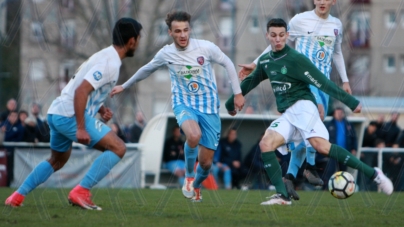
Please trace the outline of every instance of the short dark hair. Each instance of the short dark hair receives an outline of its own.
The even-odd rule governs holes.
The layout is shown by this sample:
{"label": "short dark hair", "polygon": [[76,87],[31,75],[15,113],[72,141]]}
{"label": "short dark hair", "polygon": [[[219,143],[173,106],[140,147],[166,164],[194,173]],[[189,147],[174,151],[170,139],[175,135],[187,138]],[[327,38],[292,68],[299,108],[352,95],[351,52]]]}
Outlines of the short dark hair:
{"label": "short dark hair", "polygon": [[376,127],[378,126],[376,125],[378,125],[376,121],[372,121],[368,124]]}
{"label": "short dark hair", "polygon": [[187,21],[189,24],[191,20],[191,15],[186,12],[182,11],[173,11],[175,12],[168,13],[166,17],[165,21],[169,29],[171,29],[171,23],[174,21]]}
{"label": "short dark hair", "polygon": [[142,27],[140,23],[135,20],[131,18],[120,18],[116,23],[113,30],[113,44],[117,46],[124,46],[133,36],[136,40],[140,34]]}
{"label": "short dark hair", "polygon": [[270,27],[284,27],[287,32],[287,25],[285,21],[283,19],[279,18],[274,18],[270,20],[269,20],[267,24],[267,31],[268,31]]}

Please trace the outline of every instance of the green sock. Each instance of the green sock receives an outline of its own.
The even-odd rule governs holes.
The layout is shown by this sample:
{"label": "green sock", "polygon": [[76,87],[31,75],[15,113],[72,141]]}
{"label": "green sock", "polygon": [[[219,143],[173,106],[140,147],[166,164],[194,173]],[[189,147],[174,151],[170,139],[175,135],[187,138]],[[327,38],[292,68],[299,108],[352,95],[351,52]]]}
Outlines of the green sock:
{"label": "green sock", "polygon": [[288,198],[289,197],[285,186],[282,179],[282,171],[274,151],[269,151],[271,152],[264,152],[261,154],[263,159],[264,167],[268,176],[271,181],[271,183],[275,186],[276,190],[276,192]]}
{"label": "green sock", "polygon": [[375,169],[367,165],[358,159],[353,155],[345,149],[337,145],[333,144],[331,144],[330,152],[329,153],[329,157],[330,157],[338,161],[338,162],[343,164],[361,171],[369,178],[373,178],[375,174]]}

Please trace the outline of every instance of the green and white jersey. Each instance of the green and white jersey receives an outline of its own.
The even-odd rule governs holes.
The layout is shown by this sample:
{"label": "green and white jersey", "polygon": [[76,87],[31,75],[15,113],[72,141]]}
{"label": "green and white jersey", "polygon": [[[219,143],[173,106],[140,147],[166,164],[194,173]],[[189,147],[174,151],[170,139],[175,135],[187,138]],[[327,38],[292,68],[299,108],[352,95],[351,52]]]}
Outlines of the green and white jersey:
{"label": "green and white jersey", "polygon": [[289,36],[290,40],[295,41],[295,49],[309,58],[316,67],[328,78],[330,77],[332,58],[334,51],[336,45],[340,45],[342,41],[342,33],[343,29],[341,21],[337,18],[329,15],[327,19],[323,19],[317,16],[314,10],[298,14],[291,19],[288,26]]}
{"label": "green and white jersey", "polygon": [[[253,73],[248,76],[241,84],[242,94],[245,95],[254,88],[262,81],[266,79],[270,80],[272,88],[276,98],[277,108],[280,113],[285,112],[290,107],[300,100],[309,100],[316,104],[315,99],[308,85],[312,85],[347,105],[350,109],[354,110],[360,102],[344,91],[331,81],[324,76],[324,75],[307,57],[286,45],[285,48],[277,52],[270,52],[261,56],[257,62],[257,66]],[[226,107],[228,111],[234,110],[233,96],[226,101]]]}

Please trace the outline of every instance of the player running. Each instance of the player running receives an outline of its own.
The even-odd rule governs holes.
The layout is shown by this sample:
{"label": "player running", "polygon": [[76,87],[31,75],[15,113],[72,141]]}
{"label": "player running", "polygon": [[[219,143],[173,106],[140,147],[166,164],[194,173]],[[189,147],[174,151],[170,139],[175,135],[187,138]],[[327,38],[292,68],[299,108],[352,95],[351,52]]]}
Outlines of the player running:
{"label": "player running", "polygon": [[[336,4],[336,0],[314,0],[315,9],[295,15],[290,21],[288,26],[289,40],[295,43],[295,49],[310,59],[313,64],[330,80],[331,64],[333,61],[343,82],[343,89],[351,95],[351,92],[345,68],[341,47],[343,28],[341,21],[337,18],[330,15],[331,7]],[[284,179],[288,189],[291,193],[292,198],[299,199],[298,195],[294,190],[293,182],[297,175],[298,170],[302,166],[305,156],[307,163],[306,168],[303,173],[311,184],[320,186],[324,184],[322,180],[317,173],[315,165],[315,149],[309,144],[306,150],[306,155],[303,155],[305,143],[301,142],[294,150],[297,152],[292,152],[289,167]],[[324,119],[328,111],[329,96],[314,86],[310,85],[311,91],[315,97],[320,115],[321,119]],[[245,65],[239,65],[243,67],[238,74],[241,80],[250,74],[257,64],[259,56],[253,63]],[[270,44],[260,56],[267,54],[272,49]]]}
{"label": "player running", "polygon": [[[130,86],[150,76],[154,71],[163,66],[167,66],[171,80],[172,104],[172,108],[177,120],[178,124],[186,136],[186,140],[184,148],[186,168],[186,178],[182,189],[183,195],[187,198],[191,198],[193,202],[198,202],[202,201],[200,189],[202,181],[206,179],[209,173],[212,163],[214,152],[217,148],[221,130],[221,123],[218,112],[219,106],[219,100],[217,92],[217,86],[212,64],[217,63],[221,65],[225,68],[230,79],[234,96],[234,104],[238,110],[242,110],[244,103],[244,98],[242,95],[235,67],[229,58],[214,44],[208,41],[190,38],[191,29],[190,24],[191,16],[185,12],[180,11],[169,13],[166,18],[166,23],[168,27],[168,33],[173,39],[173,43],[162,48],[154,57],[151,62],[141,68],[126,82],[122,86],[117,86],[111,91],[111,96],[119,93]],[[200,161],[194,174],[194,165],[198,154],[199,144],[200,148],[198,159]]]}
{"label": "player running", "polygon": [[[281,176],[282,172],[274,151],[277,149],[285,155],[287,151],[285,144],[292,142],[299,142],[304,139],[305,143],[314,147],[319,153],[333,158],[343,164],[361,171],[368,177],[374,180],[385,194],[390,195],[393,191],[393,183],[377,168],[372,168],[362,162],[342,147],[328,142],[329,134],[320,117],[314,97],[308,85],[312,85],[344,103],[357,114],[361,111],[361,106],[358,100],[341,89],[323,75],[308,58],[286,45],[288,35],[286,22],[281,19],[271,19],[267,25],[267,35],[273,51],[260,57],[255,71],[241,83],[242,92],[244,96],[262,81],[269,78],[275,95],[278,110],[282,115],[271,123],[260,142],[260,147],[265,170],[272,183],[276,188],[277,193],[272,196],[260,205],[271,205],[275,204],[290,205],[291,201]],[[233,96],[226,103],[226,107],[230,114],[234,116],[236,112],[232,102]]]}
{"label": "player running", "polygon": [[21,206],[26,195],[49,178],[55,172],[62,168],[70,157],[73,141],[87,145],[103,152],[93,163],[83,180],[69,193],[68,198],[70,203],[86,209],[99,210],[102,208],[92,203],[90,189],[106,176],[115,165],[119,162],[126,152],[126,147],[123,141],[103,123],[94,117],[99,113],[104,122],[110,121],[113,114],[109,108],[102,105],[118,79],[120,67],[124,58],[133,56],[140,40],[141,24],[130,18],[122,18],[116,22],[113,31],[113,45],[106,48],[96,53],[83,63],[61,93],[52,103],[48,111],[47,119],[50,127],[50,136],[51,158],[38,164],[25,180],[18,190],[5,200],[5,204],[14,207]]}

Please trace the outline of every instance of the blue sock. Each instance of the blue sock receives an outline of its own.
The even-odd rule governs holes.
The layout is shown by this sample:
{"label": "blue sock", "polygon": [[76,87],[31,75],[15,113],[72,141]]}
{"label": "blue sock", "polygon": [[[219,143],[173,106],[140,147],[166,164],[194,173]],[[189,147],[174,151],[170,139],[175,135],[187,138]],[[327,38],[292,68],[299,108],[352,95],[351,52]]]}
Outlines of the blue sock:
{"label": "blue sock", "polygon": [[306,162],[309,163],[309,164],[314,166],[315,164],[315,158],[316,150],[312,147],[307,147],[306,152]]}
{"label": "blue sock", "polygon": [[232,183],[231,169],[228,169],[224,171],[223,174],[223,178],[224,184],[226,189],[231,189],[232,185],[231,183]]}
{"label": "blue sock", "polygon": [[121,158],[111,151],[107,150],[108,151],[104,151],[99,157],[98,156],[83,179],[80,183],[80,187],[81,186],[87,189],[90,189],[95,185],[108,174],[113,167],[121,160]]}
{"label": "blue sock", "polygon": [[28,176],[23,183],[18,189],[17,192],[20,194],[25,196],[34,189],[38,186],[44,182],[54,173],[54,169],[48,161],[42,161],[42,162],[38,164]]}
{"label": "blue sock", "polygon": [[179,185],[182,185],[180,186],[184,185],[185,177],[178,177],[178,181]]}
{"label": "blue sock", "polygon": [[185,142],[184,150],[185,158],[185,163],[186,171],[185,176],[188,177],[195,177],[194,167],[198,153],[199,146],[194,147],[196,148],[192,148],[187,144],[189,143]]}
{"label": "blue sock", "polygon": [[305,148],[304,150],[305,144],[306,143],[302,142],[291,152],[291,157],[287,173],[290,174],[291,174],[296,178],[298,172],[305,159]]}
{"label": "blue sock", "polygon": [[196,170],[196,176],[193,184],[194,188],[199,188],[201,187],[201,183],[208,177],[210,170],[211,169],[206,170],[203,170],[200,165],[201,164],[198,164]]}

